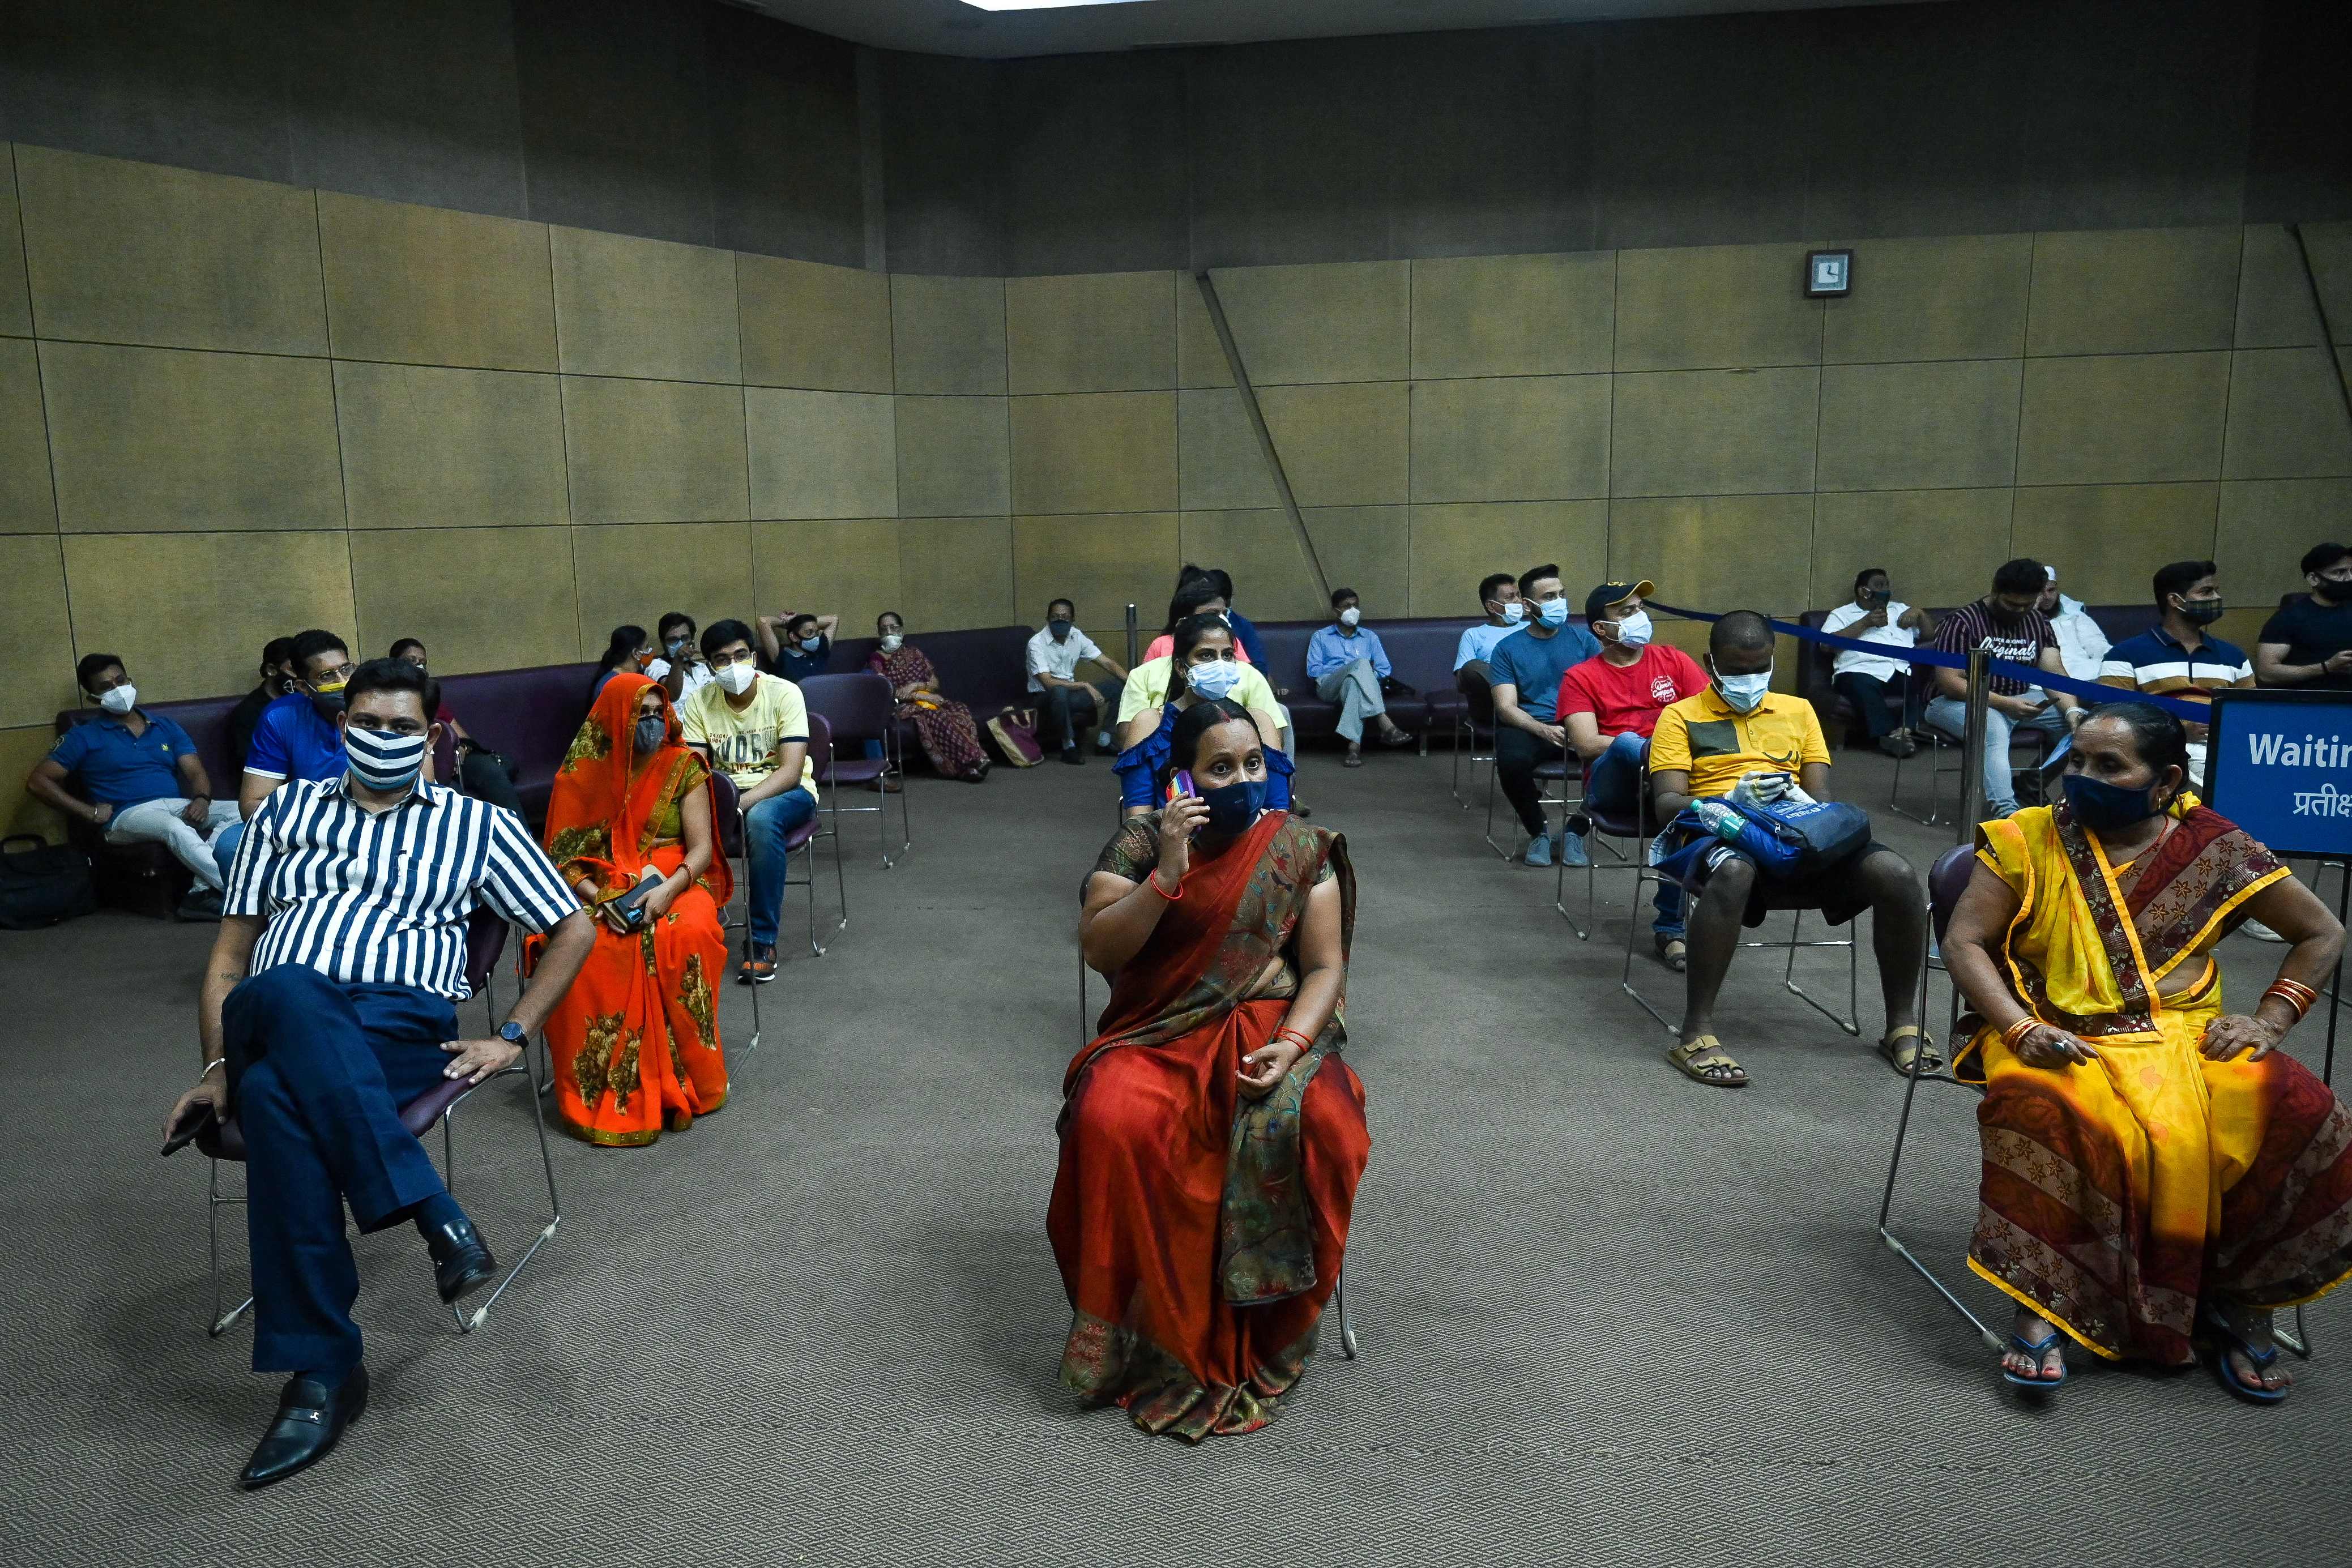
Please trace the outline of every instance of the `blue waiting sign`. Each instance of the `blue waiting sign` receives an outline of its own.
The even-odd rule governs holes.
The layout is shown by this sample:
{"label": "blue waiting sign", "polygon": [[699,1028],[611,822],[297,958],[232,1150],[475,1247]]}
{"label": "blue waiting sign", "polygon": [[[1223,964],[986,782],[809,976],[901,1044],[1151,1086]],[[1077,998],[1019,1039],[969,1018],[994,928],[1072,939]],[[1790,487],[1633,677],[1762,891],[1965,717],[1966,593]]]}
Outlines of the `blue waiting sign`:
{"label": "blue waiting sign", "polygon": [[2352,857],[2352,693],[2245,690],[2217,693],[2210,744],[2206,801],[2277,854]]}

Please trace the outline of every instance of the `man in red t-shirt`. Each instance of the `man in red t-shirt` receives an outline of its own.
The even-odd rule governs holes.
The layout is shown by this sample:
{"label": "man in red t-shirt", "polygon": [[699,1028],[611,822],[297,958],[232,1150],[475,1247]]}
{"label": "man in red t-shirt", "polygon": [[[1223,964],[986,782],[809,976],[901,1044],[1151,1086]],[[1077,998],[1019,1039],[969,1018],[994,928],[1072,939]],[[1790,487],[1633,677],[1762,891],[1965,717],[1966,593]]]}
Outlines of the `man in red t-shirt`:
{"label": "man in red t-shirt", "polygon": [[[1696,663],[1678,649],[1652,643],[1653,628],[1643,603],[1654,586],[1646,581],[1603,583],[1588,595],[1585,611],[1589,627],[1601,644],[1601,653],[1568,669],[1562,679],[1556,710],[1570,743],[1586,761],[1585,795],[1591,808],[1614,818],[1633,819],[1641,815],[1646,786],[1644,758],[1647,743],[1665,706],[1706,689],[1709,678]],[[1654,932],[1659,956],[1670,969],[1683,970],[1685,964],[1682,889],[1663,879],[1658,888]]]}

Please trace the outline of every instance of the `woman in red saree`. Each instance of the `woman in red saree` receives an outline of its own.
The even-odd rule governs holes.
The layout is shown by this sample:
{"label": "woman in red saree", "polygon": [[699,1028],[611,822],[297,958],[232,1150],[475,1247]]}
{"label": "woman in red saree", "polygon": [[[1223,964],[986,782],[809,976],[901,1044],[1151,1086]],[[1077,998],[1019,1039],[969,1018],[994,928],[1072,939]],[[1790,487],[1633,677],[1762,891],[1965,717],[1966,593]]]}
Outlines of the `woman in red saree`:
{"label": "woman in red saree", "polygon": [[922,652],[904,642],[902,619],[895,612],[884,612],[877,621],[879,646],[868,656],[868,669],[889,679],[898,702],[898,717],[912,724],[927,757],[940,776],[975,783],[984,780],[992,766],[978,737],[973,715],[967,705],[943,696],[935,669]]}
{"label": "woman in red saree", "polygon": [[[2062,808],[2035,808],[1979,827],[1978,862],[1943,944],[1948,966],[1974,1013],[1955,1071],[1987,1087],[1979,1114],[1983,1173],[1969,1267],[2017,1303],[2003,1373],[2010,1382],[2043,1392],[2065,1380],[2064,1337],[2105,1359],[2188,1364],[2201,1342],[2224,1387],[2253,1402],[2274,1403],[2289,1382],[2275,1358],[2272,1312],[2318,1297],[2352,1273],[2352,1115],[2322,1082],[2277,1047],[2316,997],[2342,946],[2342,927],[2263,846],[2188,793],[2185,735],[2178,719],[2147,703],[2105,706],[2075,732]],[[2224,1013],[2213,946],[2245,919],[2261,919],[2291,942],[2274,982],[2250,1013]]]}
{"label": "woman in red saree", "polygon": [[1161,812],[1126,821],[1087,882],[1081,935],[1087,962],[1113,983],[1098,1034],[1066,1072],[1060,1160],[1047,1225],[1074,1313],[1061,1374],[1080,1393],[1125,1406],[1138,1427],[1190,1439],[1259,1428],[1300,1375],[1340,1270],[1354,1191],[1369,1153],[1362,1086],[1339,1054],[1355,882],[1339,836],[1262,810],[1265,774],[1260,737],[1244,708],[1221,699],[1187,709],[1171,739],[1181,793]]}
{"label": "woman in red saree", "polygon": [[[713,985],[728,956],[719,914],[732,892],[729,866],[714,851],[710,775],[706,764],[681,743],[678,719],[663,687],[641,674],[620,674],[605,683],[554,778],[544,841],[560,873],[598,918],[596,945],[576,980],[546,1022],[558,1106],[566,1127],[589,1143],[609,1146],[643,1145],[724,1104],[730,1086],[718,1029]],[[631,925],[615,904],[643,879],[655,883],[642,897],[643,921]]]}

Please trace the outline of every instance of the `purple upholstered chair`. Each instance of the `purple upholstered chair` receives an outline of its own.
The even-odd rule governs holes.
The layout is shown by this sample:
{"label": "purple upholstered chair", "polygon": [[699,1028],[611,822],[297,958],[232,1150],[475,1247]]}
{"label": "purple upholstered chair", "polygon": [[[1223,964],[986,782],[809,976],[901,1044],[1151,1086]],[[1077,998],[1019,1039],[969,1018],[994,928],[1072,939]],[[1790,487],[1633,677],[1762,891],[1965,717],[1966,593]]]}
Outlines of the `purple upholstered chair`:
{"label": "purple upholstered chair", "polygon": [[[882,843],[881,863],[887,871],[911,847],[911,830],[900,726],[896,721],[896,696],[887,679],[874,672],[814,676],[799,684],[809,711],[826,719],[840,748],[862,750],[865,742],[879,743],[885,752],[882,758],[836,756],[820,781],[838,828],[839,814],[876,813]],[[902,843],[895,853],[887,844],[887,796],[869,806],[849,807],[840,804],[843,787],[866,788],[891,776],[898,780],[902,823]]]}
{"label": "purple upholstered chair", "polygon": [[[453,1131],[454,1114],[459,1103],[486,1082],[520,1073],[532,1082],[531,1109],[550,1206],[550,1217],[522,1257],[506,1270],[488,1297],[475,1309],[455,1304],[450,1310],[459,1333],[470,1333],[480,1325],[493,1304],[557,1229],[562,1214],[547,1141],[538,1067],[527,1046],[518,1061],[478,1083],[446,1079],[401,1107],[402,1124],[421,1139],[438,1122],[445,1138],[442,1167],[446,1182],[454,1195],[457,1186]],[[210,1158],[207,1206],[209,1270],[212,1292],[212,1320],[207,1333],[215,1338],[235,1324],[253,1304],[250,1294],[232,1309],[223,1312],[218,1228],[220,1207],[246,1202],[246,1198],[221,1195],[220,1169],[225,1163],[245,1163],[247,1151],[234,1113],[226,1120],[207,1124],[195,1140],[197,1148]],[[488,908],[478,908],[468,919],[467,977],[471,993],[482,996],[488,1009],[491,976],[508,943],[509,928],[503,918]]]}

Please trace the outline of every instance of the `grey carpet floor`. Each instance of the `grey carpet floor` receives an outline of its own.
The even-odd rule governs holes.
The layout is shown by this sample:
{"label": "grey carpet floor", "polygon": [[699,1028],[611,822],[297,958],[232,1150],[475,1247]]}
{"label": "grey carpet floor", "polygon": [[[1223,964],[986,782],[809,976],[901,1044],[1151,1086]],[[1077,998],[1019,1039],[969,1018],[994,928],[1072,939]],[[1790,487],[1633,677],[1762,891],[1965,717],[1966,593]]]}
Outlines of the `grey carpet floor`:
{"label": "grey carpet floor", "polygon": [[[2200,1373],[2162,1376],[2090,1366],[2043,1408],[2011,1396],[1978,1341],[1871,1230],[1902,1082],[1778,985],[1777,964],[1746,954],[1728,988],[1727,1037],[1758,1080],[1737,1094],[1686,1082],[1659,1058],[1667,1036],[1617,989],[1626,878],[1584,944],[1550,911],[1551,876],[1499,863],[1448,795],[1444,755],[1302,768],[1319,821],[1349,834],[1363,890],[1349,1011],[1374,1139],[1346,1273],[1363,1357],[1318,1359],[1270,1429],[1189,1448],[1074,1403],[1055,1380],[1066,1312],[1044,1230],[1060,1071],[1077,1042],[1074,898],[1109,825],[1102,768],[1001,772],[982,788],[916,781],[916,851],[894,872],[875,863],[872,817],[849,822],[851,926],[764,992],[765,1042],[733,1054],[733,1102],[689,1131],[637,1152],[556,1145],[567,1216],[556,1239],[474,1336],[451,1333],[417,1242],[403,1230],[361,1243],[374,1403],[338,1453],[309,1476],[250,1498],[229,1486],[275,1393],[246,1369],[247,1333],[206,1340],[202,1159],[154,1157],[160,1115],[196,1064],[193,1004],[206,931],[110,914],[0,941],[8,1022],[7,1266],[0,1556],[22,1563],[1661,1563],[2344,1561],[2352,1403],[2340,1307],[2313,1309],[2322,1354],[2284,1408],[2242,1407]],[[1924,1103],[1896,1218],[1984,1312],[1998,1309],[1958,1267],[1974,1197],[1973,1100],[1947,1089]],[[509,1081],[460,1115],[458,1190],[496,1245],[517,1250],[535,1226],[529,1092]],[[2242,937],[2224,945],[2230,994],[2255,995],[2279,951]],[[1881,813],[1881,831],[1923,866],[1950,837]],[[1851,799],[1884,800],[1885,764],[1848,757],[1838,772]],[[1840,991],[1843,956],[1811,953],[1799,977]],[[728,1040],[749,1037],[747,994],[727,988]],[[1677,982],[1641,957],[1635,979],[1671,1004]]]}

